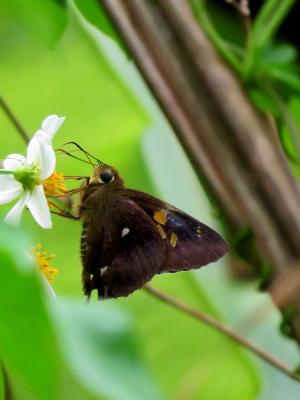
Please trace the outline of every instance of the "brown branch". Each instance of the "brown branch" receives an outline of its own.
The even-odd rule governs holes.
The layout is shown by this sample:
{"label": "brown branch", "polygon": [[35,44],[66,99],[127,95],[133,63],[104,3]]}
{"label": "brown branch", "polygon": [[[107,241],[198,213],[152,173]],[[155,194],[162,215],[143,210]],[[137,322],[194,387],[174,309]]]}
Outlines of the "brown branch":
{"label": "brown branch", "polygon": [[251,31],[251,15],[249,3],[249,0],[224,0],[233,7],[237,12],[241,19],[246,38],[248,39]]}
{"label": "brown branch", "polygon": [[[100,0],[115,23],[117,28],[128,46],[140,70],[173,127],[176,134],[201,180],[215,197],[227,220],[227,228],[238,234],[242,228],[247,227],[254,233],[255,241],[249,254],[249,262],[254,262],[252,256],[258,249],[261,260],[272,266],[272,276],[277,280],[289,273],[300,257],[300,202],[299,187],[289,171],[287,163],[278,145],[274,145],[272,127],[261,114],[254,109],[238,80],[222,61],[196,21],[186,0]],[[300,296],[294,303],[297,313],[293,321],[293,335],[300,344]]]}
{"label": "brown branch", "polygon": [[0,106],[3,110],[7,116],[8,118],[15,127],[26,144],[30,141],[29,137],[25,129],[20,122],[12,110],[2,96],[0,96]]}
{"label": "brown branch", "polygon": [[295,373],[291,368],[270,353],[251,342],[246,339],[229,326],[215,319],[209,315],[193,308],[186,304],[158,290],[147,284],[144,286],[144,290],[151,295],[156,298],[171,306],[179,311],[191,316],[199,321],[200,321],[211,327],[247,349],[272,366],[286,375],[295,380],[300,382],[300,376]]}

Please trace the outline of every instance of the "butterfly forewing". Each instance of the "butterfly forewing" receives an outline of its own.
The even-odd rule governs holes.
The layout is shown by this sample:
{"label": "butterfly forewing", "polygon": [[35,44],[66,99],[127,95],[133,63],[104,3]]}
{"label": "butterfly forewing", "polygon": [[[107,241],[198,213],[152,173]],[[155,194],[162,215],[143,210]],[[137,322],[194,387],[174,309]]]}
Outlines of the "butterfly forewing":
{"label": "butterfly forewing", "polygon": [[224,255],[228,248],[227,244],[219,234],[209,227],[185,213],[166,203],[154,197],[142,192],[128,189],[126,192],[128,197],[135,201],[139,206],[145,210],[155,223],[161,235],[162,240],[166,241],[166,256],[163,264],[161,267],[161,272],[174,272],[196,268],[217,260]]}

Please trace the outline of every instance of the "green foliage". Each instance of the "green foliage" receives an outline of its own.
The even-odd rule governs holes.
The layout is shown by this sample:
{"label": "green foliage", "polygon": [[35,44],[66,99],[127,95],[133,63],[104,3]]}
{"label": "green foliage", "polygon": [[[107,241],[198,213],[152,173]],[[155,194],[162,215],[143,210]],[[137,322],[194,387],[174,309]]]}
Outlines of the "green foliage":
{"label": "green foliage", "polygon": [[[204,0],[191,0],[197,18],[216,47],[226,60],[238,74],[246,87],[251,99],[260,110],[271,113],[276,119],[280,128],[280,133],[284,149],[293,162],[297,163],[299,170],[300,157],[299,128],[285,103],[287,103],[300,94],[300,71],[298,63],[298,54],[296,48],[290,44],[276,42],[277,31],[295,3],[295,0],[265,0],[262,4],[257,15],[252,22],[251,31],[242,46],[236,37],[233,42],[223,38],[219,28],[215,26],[205,6]],[[241,22],[236,19],[232,21],[236,32],[240,32],[237,26]]]}
{"label": "green foliage", "polygon": [[161,397],[150,381],[145,367],[140,361],[141,356],[137,350],[134,331],[132,326],[125,314],[118,309],[112,304],[85,304],[81,301],[69,300],[61,303],[59,310],[59,322],[58,329],[63,351],[74,373],[79,381],[95,393],[103,394],[106,399],[122,400],[144,399],[149,400],[159,400]]}
{"label": "green foliage", "polygon": [[296,0],[265,0],[260,8],[259,12],[253,22],[251,31],[251,35],[250,39],[251,43],[249,46],[251,49],[262,48],[268,45],[272,41],[280,26],[289,12],[292,7],[296,2]]}
{"label": "green foliage", "polygon": [[108,18],[102,6],[98,0],[74,0],[74,3],[85,19],[90,23],[96,27],[102,32],[110,37],[116,41],[120,44],[122,43],[112,24]]}
{"label": "green foliage", "polygon": [[[123,313],[111,305],[93,306],[88,307],[80,302],[56,302],[50,293],[50,299],[45,298],[45,290],[28,254],[29,245],[21,233],[2,224],[0,228],[0,260],[1,264],[0,277],[1,286],[0,295],[0,317],[1,321],[0,340],[0,353],[2,362],[11,380],[17,389],[17,398],[40,399],[51,400],[60,398],[65,383],[62,378],[69,376],[68,388],[74,386],[71,370],[86,391],[87,396],[92,393],[116,400],[160,399],[159,395],[152,385],[145,368],[140,361],[133,335],[131,325]],[[49,300],[52,301],[50,313],[49,309]],[[19,398],[18,393],[24,393]]]}
{"label": "green foliage", "polygon": [[258,287],[259,290],[263,291],[267,289],[271,283],[273,274],[272,275],[273,270],[272,265],[269,263],[266,262],[261,264],[259,273],[260,281]]}
{"label": "green foliage", "polygon": [[[260,389],[260,382],[256,371],[244,353],[233,343],[219,334],[150,297],[141,291],[127,298],[116,301],[123,311],[117,310],[109,303],[102,303],[84,305],[80,285],[80,272],[79,249],[80,225],[54,217],[54,230],[39,232],[30,219],[25,215],[25,225],[32,229],[45,248],[57,255],[54,264],[61,271],[54,286],[59,295],[80,296],[80,300],[59,300],[50,307],[34,270],[28,276],[43,320],[47,322],[50,334],[48,344],[53,355],[54,373],[58,361],[60,378],[57,390],[61,398],[82,399],[86,400],[103,398],[110,399],[161,398],[144,369],[149,365],[156,380],[168,398],[179,397],[178,392],[184,398],[210,400],[221,398],[228,400],[257,399]],[[72,138],[101,159],[118,167],[128,186],[154,193],[143,159],[141,147],[141,135],[149,122],[149,117],[121,80],[112,70],[103,56],[73,27],[74,31],[69,29],[52,53],[32,47],[32,42],[23,39],[14,46],[2,49],[2,61],[0,65],[4,93],[29,131],[34,132],[41,120],[50,110],[68,118],[55,140],[56,147]],[[158,276],[154,281],[160,288],[207,312],[219,317],[194,275],[182,274]],[[24,147],[11,127],[1,114],[0,119],[10,140],[3,143],[3,154],[13,151],[23,151]],[[59,170],[67,174],[91,174],[87,166],[62,156],[58,160]],[[20,364],[19,375],[12,381],[18,392],[24,393],[29,384]],[[14,300],[23,311],[23,296],[32,296],[23,293],[21,278],[15,273],[21,288]],[[11,253],[21,255],[17,241],[12,240],[10,249]],[[124,314],[124,310],[134,316],[133,327]],[[35,390],[36,381],[32,377],[30,387],[26,390]],[[34,349],[42,354],[39,344],[39,334]],[[27,347],[31,348],[30,331],[27,335]],[[32,82],[36,82],[36,91],[32,94]],[[135,346],[135,338],[139,341],[141,350]],[[13,78],[18,72],[18,82]],[[22,59],[22,69],[18,68]]]}
{"label": "green foliage", "polygon": [[299,95],[300,91],[300,86],[299,71],[296,62],[298,54],[296,50],[292,45],[284,43],[280,44],[269,44],[262,48],[257,48],[253,56],[252,66],[252,71],[248,71],[249,75],[249,80],[256,82],[261,82],[267,77],[271,83],[272,82],[277,85],[280,84],[288,90],[286,94],[289,96],[294,92]]}
{"label": "green foliage", "polygon": [[233,239],[232,242],[232,246],[231,246],[235,251],[237,255],[243,259],[247,259],[247,257],[245,253],[247,253],[249,244],[250,243],[252,242],[254,238],[254,234],[252,230],[248,227],[244,227],[239,231]]}
{"label": "green foliage", "polygon": [[[241,349],[234,343],[220,333],[173,308],[140,291],[127,299],[120,299],[120,303],[131,310],[136,317],[136,326],[145,346],[146,356],[155,375],[165,391],[168,399],[181,398],[208,400],[224,399],[229,400],[256,399],[260,391],[260,382],[257,374]],[[166,274],[155,278],[152,285],[180,300],[217,318],[221,318],[207,297],[205,290],[198,282],[193,274],[186,273]]]}
{"label": "green foliage", "polygon": [[296,366],[295,370],[294,368],[294,373],[300,377],[300,363],[298,366]]}
{"label": "green foliage", "polygon": [[3,0],[4,5],[9,11],[13,13],[16,17],[27,29],[33,33],[36,38],[44,43],[49,47],[53,47],[65,29],[67,22],[67,18],[66,11],[62,3],[54,0],[25,0],[27,1],[19,0]]}
{"label": "green foliage", "polygon": [[287,337],[291,337],[292,335],[292,328],[291,324],[293,319],[297,313],[294,306],[292,305],[287,305],[282,311],[282,320],[280,326],[280,330],[283,335]]}
{"label": "green foliage", "polygon": [[[54,331],[47,313],[45,302],[42,298],[42,289],[32,264],[29,260],[29,245],[20,233],[1,224],[0,229],[0,258],[1,262],[0,277],[1,286],[0,295],[0,317],[1,321],[0,340],[0,352],[2,361],[9,375],[13,377],[24,389],[28,393],[34,398],[52,399],[56,397],[59,378],[59,369],[60,359],[58,355]],[[34,362],[31,361],[34,356]]]}

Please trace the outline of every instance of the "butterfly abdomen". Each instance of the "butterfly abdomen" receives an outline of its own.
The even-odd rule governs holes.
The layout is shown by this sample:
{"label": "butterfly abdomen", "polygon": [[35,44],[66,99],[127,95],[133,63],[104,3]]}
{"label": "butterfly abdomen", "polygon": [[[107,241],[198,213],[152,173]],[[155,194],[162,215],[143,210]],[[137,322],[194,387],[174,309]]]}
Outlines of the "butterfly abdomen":
{"label": "butterfly abdomen", "polygon": [[88,223],[85,221],[83,224],[83,228],[81,234],[80,247],[80,251],[82,263],[84,263],[85,257],[86,259],[87,249],[87,244],[86,240],[88,227]]}

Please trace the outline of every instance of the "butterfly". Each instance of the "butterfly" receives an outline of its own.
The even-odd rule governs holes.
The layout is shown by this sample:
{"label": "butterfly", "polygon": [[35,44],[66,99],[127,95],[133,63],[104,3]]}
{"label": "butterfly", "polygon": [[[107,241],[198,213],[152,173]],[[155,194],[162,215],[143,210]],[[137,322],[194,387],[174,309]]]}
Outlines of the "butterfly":
{"label": "butterfly", "polygon": [[154,275],[169,272],[185,271],[203,266],[219,259],[228,249],[228,245],[220,235],[208,226],[173,206],[144,192],[126,188],[123,180],[115,168],[103,163],[96,159],[99,165],[94,167],[93,174],[81,187],[80,194],[79,214],[76,218],[82,221],[81,245],[82,277],[84,295],[90,297],[92,291],[97,290],[99,298],[114,298],[127,296],[147,283]]}

